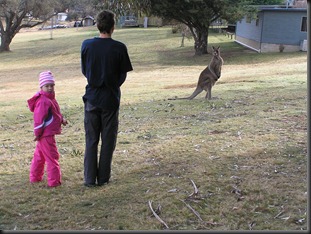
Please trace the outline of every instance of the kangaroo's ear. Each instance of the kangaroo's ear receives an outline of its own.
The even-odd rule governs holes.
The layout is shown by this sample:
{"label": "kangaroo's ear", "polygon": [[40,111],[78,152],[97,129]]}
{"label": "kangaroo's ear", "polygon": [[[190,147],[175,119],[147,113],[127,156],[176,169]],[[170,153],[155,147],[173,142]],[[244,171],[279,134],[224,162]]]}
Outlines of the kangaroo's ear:
{"label": "kangaroo's ear", "polygon": [[218,46],[217,50],[220,49],[220,46]]}
{"label": "kangaroo's ear", "polygon": [[215,50],[215,48],[216,47],[212,46],[212,49]]}

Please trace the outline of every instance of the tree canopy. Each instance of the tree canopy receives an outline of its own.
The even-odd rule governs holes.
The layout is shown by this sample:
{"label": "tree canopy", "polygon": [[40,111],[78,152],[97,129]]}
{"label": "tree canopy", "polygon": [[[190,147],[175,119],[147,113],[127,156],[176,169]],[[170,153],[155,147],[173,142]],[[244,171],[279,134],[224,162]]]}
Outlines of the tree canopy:
{"label": "tree canopy", "polygon": [[148,13],[171,20],[175,20],[188,26],[188,27],[191,32],[194,39],[194,47],[196,55],[206,54],[208,45],[208,35],[210,26],[215,22],[219,20],[225,20],[229,23],[234,23],[243,18],[247,14],[256,12],[256,8],[251,5],[281,4],[285,0],[177,0],[173,1],[169,0],[148,0],[149,4]]}
{"label": "tree canopy", "polygon": [[194,45],[195,53],[199,55],[207,53],[208,39],[208,30],[212,23],[220,19],[226,20],[230,23],[234,23],[239,20],[249,12],[255,10],[249,5],[265,5],[284,4],[286,0],[173,0],[85,0],[0,0],[0,52],[6,51],[10,51],[10,44],[15,35],[23,28],[35,26],[44,23],[59,12],[69,9],[69,14],[73,20],[88,15],[94,15],[99,11],[103,9],[108,9],[113,11],[117,16],[126,15],[130,13],[140,14],[142,12],[149,16],[154,15],[170,20],[175,20],[188,26],[192,34],[195,41]]}
{"label": "tree canopy", "polygon": [[57,0],[0,0],[0,52],[6,51],[10,51],[10,44],[15,35],[23,28],[32,27],[44,23],[54,15],[61,11],[65,9],[65,1]]}
{"label": "tree canopy", "polygon": [[249,9],[249,5],[250,1],[246,0],[178,0],[174,1],[166,0],[150,0],[150,13],[154,15],[168,19],[173,19],[188,26],[194,38],[194,47],[196,55],[206,54],[208,45],[208,35],[209,29],[212,23],[218,20],[226,20],[229,22],[235,22],[241,19]]}

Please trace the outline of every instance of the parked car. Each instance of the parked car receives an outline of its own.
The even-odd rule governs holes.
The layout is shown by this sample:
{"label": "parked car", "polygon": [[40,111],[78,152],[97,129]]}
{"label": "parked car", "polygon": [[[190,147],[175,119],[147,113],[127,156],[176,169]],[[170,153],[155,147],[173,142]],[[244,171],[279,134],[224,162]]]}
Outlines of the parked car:
{"label": "parked car", "polygon": [[139,25],[136,18],[133,16],[126,16],[123,22],[121,22],[121,27],[139,27]]}
{"label": "parked car", "polygon": [[54,28],[52,29],[59,28],[67,28],[67,26],[65,25],[56,24],[55,26],[54,24],[52,28],[52,26],[48,26],[40,28],[38,29],[40,30],[45,30],[50,29]]}
{"label": "parked car", "polygon": [[75,27],[82,27],[83,26],[82,21],[75,21],[74,26]]}

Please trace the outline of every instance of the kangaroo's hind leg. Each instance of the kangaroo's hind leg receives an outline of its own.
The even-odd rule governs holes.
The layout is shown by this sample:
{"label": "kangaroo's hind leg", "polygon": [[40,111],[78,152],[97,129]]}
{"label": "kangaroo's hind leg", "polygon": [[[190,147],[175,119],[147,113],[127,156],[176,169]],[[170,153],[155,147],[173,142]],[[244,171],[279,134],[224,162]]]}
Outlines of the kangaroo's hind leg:
{"label": "kangaroo's hind leg", "polygon": [[190,100],[192,100],[194,98],[204,90],[199,86],[198,85],[192,95],[187,98]]}
{"label": "kangaroo's hind leg", "polygon": [[206,89],[207,92],[205,98],[206,99],[211,100],[211,95],[212,85],[210,82],[207,86],[207,91]]}

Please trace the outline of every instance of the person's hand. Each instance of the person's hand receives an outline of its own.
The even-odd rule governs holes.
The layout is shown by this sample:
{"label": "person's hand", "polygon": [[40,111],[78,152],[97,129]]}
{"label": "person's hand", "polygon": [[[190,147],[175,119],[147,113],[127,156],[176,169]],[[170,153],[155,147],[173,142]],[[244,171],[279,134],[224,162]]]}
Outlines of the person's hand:
{"label": "person's hand", "polygon": [[64,118],[63,117],[62,123],[65,127],[68,123],[68,121]]}

